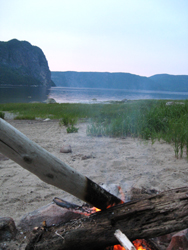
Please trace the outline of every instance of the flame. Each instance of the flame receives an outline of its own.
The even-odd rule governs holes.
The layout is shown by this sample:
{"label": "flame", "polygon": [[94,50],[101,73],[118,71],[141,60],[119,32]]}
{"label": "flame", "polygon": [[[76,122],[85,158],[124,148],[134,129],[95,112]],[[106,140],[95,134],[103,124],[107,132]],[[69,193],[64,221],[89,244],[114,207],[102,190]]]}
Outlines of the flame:
{"label": "flame", "polygon": [[146,245],[148,245],[146,241],[143,239],[135,239],[137,240],[133,241],[133,243],[136,249],[139,250],[149,250],[150,248],[150,247]]}
{"label": "flame", "polygon": [[[121,187],[122,186],[118,186],[118,189],[121,196],[121,200],[122,200],[124,204],[125,201],[125,195]],[[121,202],[120,204],[122,204]]]}
{"label": "flame", "polygon": [[91,213],[93,213],[101,211],[101,209],[94,207],[91,208]]}
{"label": "flame", "polygon": [[114,245],[113,248],[113,250],[125,250],[125,248],[120,245]]}
{"label": "flame", "polygon": [[[138,239],[132,242],[134,246],[137,250],[148,250],[151,248],[144,246],[147,245],[146,241],[143,239]],[[125,248],[120,245],[114,245],[113,248],[113,250],[125,250]]]}
{"label": "flame", "polygon": [[[134,246],[136,249],[137,250],[148,250],[151,248],[147,247],[147,242],[143,239],[138,239],[132,242]],[[118,188],[119,192],[121,195],[121,202],[118,204],[123,204],[125,201],[125,196],[123,191],[121,187],[119,185]],[[113,250],[126,250],[125,248],[120,245],[114,245],[113,248]],[[102,210],[95,207],[91,207],[93,208],[90,208],[90,212],[93,213],[101,211]],[[114,203],[114,204],[107,206],[107,209],[116,205],[118,205]]]}

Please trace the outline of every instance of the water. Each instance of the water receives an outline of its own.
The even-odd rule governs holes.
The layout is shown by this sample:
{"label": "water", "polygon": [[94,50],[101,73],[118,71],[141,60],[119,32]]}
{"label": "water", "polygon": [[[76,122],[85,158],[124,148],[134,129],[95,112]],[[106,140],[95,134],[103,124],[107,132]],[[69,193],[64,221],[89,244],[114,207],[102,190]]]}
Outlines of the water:
{"label": "water", "polygon": [[176,100],[180,99],[188,99],[188,92],[179,92],[157,91],[144,91],[128,90],[108,89],[86,88],[81,88],[59,87],[52,87],[49,94],[49,98],[53,98],[59,103],[97,103],[109,101],[120,101],[124,99],[132,100],[147,99],[172,99]]}
{"label": "water", "polygon": [[48,97],[49,91],[46,87],[42,86],[0,86],[0,103],[21,103],[36,102],[40,102],[45,101]]}
{"label": "water", "polygon": [[181,99],[188,99],[188,92],[178,92],[156,91],[143,91],[129,90],[107,89],[87,88],[53,87],[49,90],[46,89],[46,87],[33,86],[27,87],[29,86],[14,86],[4,87],[0,86],[0,103],[16,103],[21,102],[19,103],[38,102],[44,102],[48,97],[53,98],[59,103],[97,103],[111,101],[120,101],[124,99],[132,100],[147,99],[172,99],[176,100]]}

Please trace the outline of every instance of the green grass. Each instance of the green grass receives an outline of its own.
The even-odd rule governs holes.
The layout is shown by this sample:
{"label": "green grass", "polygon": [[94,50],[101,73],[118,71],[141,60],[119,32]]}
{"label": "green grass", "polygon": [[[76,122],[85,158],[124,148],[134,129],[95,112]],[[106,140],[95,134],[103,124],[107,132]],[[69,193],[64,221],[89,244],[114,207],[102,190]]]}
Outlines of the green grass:
{"label": "green grass", "polygon": [[20,114],[17,118],[22,119],[34,119],[38,117],[43,118],[60,119],[60,125],[64,125],[68,127],[68,132],[76,132],[74,125],[81,119],[88,120],[89,124],[87,128],[87,135],[96,136],[125,137],[129,136],[142,138],[147,140],[151,139],[153,143],[157,140],[163,140],[174,145],[175,156],[178,158],[183,156],[183,152],[188,152],[188,101],[182,101],[184,105],[179,104],[167,106],[166,104],[167,100],[141,100],[125,103],[101,104],[45,104],[41,103],[15,104],[0,104],[0,112],[7,111]]}

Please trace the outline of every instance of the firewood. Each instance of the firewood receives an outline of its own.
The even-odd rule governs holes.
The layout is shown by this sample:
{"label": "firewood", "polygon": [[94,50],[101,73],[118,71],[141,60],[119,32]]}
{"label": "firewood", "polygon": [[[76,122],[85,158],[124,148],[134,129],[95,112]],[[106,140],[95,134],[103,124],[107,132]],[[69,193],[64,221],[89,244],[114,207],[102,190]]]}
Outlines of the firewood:
{"label": "firewood", "polygon": [[115,196],[111,194],[88,178],[83,175],[72,168],[60,160],[38,145],[32,141],[19,131],[8,123],[2,119],[0,119],[0,151],[5,155],[14,161],[24,168],[36,175],[42,180],[47,183],[55,186],[66,191],[67,192],[96,207],[102,209],[106,209],[107,206],[121,203],[121,200]]}
{"label": "firewood", "polygon": [[127,235],[123,234],[119,229],[117,230],[116,230],[114,234],[117,239],[120,243],[125,249],[126,250],[136,250],[136,248],[134,246],[126,236]]}
{"label": "firewood", "polygon": [[[40,237],[35,236],[36,238],[30,241],[26,250],[33,250],[31,249],[39,250],[45,249],[52,250],[70,250],[75,248],[84,250],[89,249],[93,250],[119,244],[114,235],[115,230],[119,229],[132,241],[136,239],[147,239],[170,233],[188,228],[188,187],[180,188],[179,189],[169,190],[156,195],[153,195],[143,199],[130,202],[115,206],[103,211],[93,214],[88,217],[83,218],[49,228],[43,231]],[[62,238],[54,233],[56,232],[64,238]]]}

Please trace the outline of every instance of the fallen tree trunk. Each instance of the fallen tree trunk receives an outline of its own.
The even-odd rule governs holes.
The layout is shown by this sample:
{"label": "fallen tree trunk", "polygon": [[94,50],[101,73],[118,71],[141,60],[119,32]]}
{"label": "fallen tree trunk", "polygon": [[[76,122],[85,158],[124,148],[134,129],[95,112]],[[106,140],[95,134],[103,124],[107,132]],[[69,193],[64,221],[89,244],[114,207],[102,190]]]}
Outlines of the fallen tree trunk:
{"label": "fallen tree trunk", "polygon": [[111,194],[88,178],[84,176],[60,160],[38,145],[32,141],[19,131],[8,123],[2,119],[0,119],[0,151],[5,155],[11,159],[16,162],[24,168],[36,175],[42,180],[47,183],[55,186],[66,191],[71,194],[92,205],[96,207],[101,209],[105,209],[110,205],[116,204],[120,204],[121,200],[115,196]]}
{"label": "fallen tree trunk", "polygon": [[130,240],[141,239],[145,239],[167,234],[171,232],[179,231],[188,228],[188,187],[186,187],[167,191],[141,200],[139,200],[130,202],[112,207],[104,211],[93,214],[88,217],[75,220],[71,222],[49,228],[43,228],[31,241],[25,250],[40,250],[44,249],[55,250],[70,250],[75,248],[84,250],[92,249],[92,250],[105,248],[105,247],[118,244],[117,240],[114,236],[114,232],[119,228]]}

